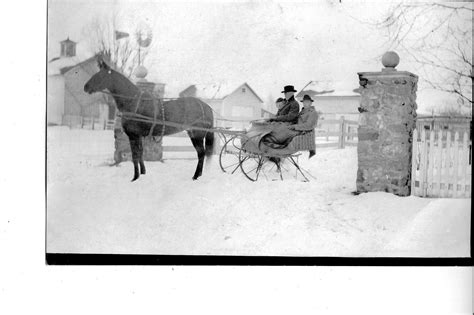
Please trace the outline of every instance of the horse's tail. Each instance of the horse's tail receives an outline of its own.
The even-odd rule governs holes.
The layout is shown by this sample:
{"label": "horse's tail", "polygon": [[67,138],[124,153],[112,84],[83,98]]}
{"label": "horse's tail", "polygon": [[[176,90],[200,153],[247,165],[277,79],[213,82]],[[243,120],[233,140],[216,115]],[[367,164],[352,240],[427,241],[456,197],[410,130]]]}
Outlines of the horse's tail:
{"label": "horse's tail", "polygon": [[214,152],[214,133],[212,132],[207,132],[205,136],[205,155],[207,158],[211,157]]}

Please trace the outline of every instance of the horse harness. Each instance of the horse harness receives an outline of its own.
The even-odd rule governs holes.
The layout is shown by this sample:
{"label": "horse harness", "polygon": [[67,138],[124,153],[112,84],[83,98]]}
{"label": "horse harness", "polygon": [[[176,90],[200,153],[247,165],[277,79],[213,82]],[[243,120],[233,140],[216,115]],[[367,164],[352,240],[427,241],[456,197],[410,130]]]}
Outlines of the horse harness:
{"label": "horse harness", "polygon": [[[157,118],[157,106],[156,102],[159,102],[161,106],[161,113],[162,117],[161,121],[164,122],[166,121],[165,114],[165,110],[164,103],[160,100],[155,98],[151,98],[153,105],[153,111],[154,109],[153,117],[153,121],[148,136],[152,136],[158,121]],[[140,106],[144,92],[142,89],[138,95],[135,107],[133,114],[138,115],[138,110]],[[190,126],[200,120],[204,122],[205,120],[205,115],[203,105],[202,103],[199,103],[201,110],[202,116],[191,123]],[[163,123],[162,126],[161,133],[160,137],[163,137],[165,132],[166,124]],[[189,130],[192,138],[193,136],[193,128]],[[206,134],[208,132],[206,129]]]}
{"label": "horse harness", "polygon": [[[157,108],[156,99],[152,98],[154,113],[153,119],[153,123],[150,129],[148,136],[152,136],[154,129],[157,124]],[[135,109],[133,113],[137,114],[144,92],[143,90],[140,90],[140,92],[138,95],[136,104]],[[165,121],[165,114],[164,103],[160,101],[158,101],[161,105],[162,117],[162,121]],[[165,130],[165,124],[162,124],[161,137],[163,137]],[[202,109],[202,104],[201,107]]]}
{"label": "horse harness", "polygon": [[[200,119],[197,119],[191,123],[191,125],[200,120],[203,122],[205,121],[205,115],[202,103],[200,101],[199,103],[201,110],[202,115]],[[192,139],[193,135],[193,129],[189,129],[191,130],[187,130],[190,134]],[[206,130],[206,136],[207,134],[208,130],[207,132]]]}

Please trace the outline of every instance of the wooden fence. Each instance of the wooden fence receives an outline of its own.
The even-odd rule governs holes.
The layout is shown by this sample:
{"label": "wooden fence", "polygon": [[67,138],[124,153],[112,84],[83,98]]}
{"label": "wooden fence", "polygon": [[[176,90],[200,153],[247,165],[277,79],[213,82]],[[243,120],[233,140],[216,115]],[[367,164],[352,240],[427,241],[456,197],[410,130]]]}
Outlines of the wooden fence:
{"label": "wooden fence", "polygon": [[86,117],[75,115],[63,115],[63,125],[69,126],[72,129],[81,129],[104,130],[113,130],[114,128],[115,120],[107,120],[99,118],[93,117]]}
{"label": "wooden fence", "polygon": [[[357,146],[357,131],[358,121],[346,120],[343,116],[339,119],[329,120],[319,120],[318,127],[315,131],[316,139],[316,148],[344,148],[347,146]],[[167,152],[173,152],[177,153],[181,152],[185,153],[186,152],[195,153],[195,150],[191,144],[191,142],[183,139],[188,137],[185,131],[177,134],[165,137],[163,146],[164,158],[167,159]],[[338,131],[329,131],[323,127],[331,125],[338,125]],[[222,145],[220,137],[216,136],[217,146],[216,153]],[[187,156],[194,158],[194,155],[188,153]]]}
{"label": "wooden fence", "polygon": [[[358,133],[357,131],[358,125],[358,121],[348,120],[343,117],[345,116],[341,116],[340,119],[328,120],[320,120],[317,127],[316,131],[316,146],[320,148],[331,147],[336,147],[342,149],[346,146],[357,146]],[[338,125],[338,131],[329,131],[323,127],[330,125]],[[336,137],[336,141],[332,141],[333,138]]]}
{"label": "wooden fence", "polygon": [[449,131],[440,130],[431,132],[423,129],[419,133],[415,128],[413,136],[412,184],[412,195],[424,197],[463,198],[470,198],[471,194],[471,185],[472,143],[468,133],[464,131],[462,138],[458,132],[453,133]]}

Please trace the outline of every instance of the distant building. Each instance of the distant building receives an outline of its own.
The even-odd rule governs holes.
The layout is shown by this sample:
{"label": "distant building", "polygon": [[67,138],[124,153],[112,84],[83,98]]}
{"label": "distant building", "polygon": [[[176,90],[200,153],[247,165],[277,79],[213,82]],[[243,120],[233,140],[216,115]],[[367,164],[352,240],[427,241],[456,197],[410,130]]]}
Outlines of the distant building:
{"label": "distant building", "polygon": [[262,118],[272,118],[276,116],[276,114],[269,111],[265,109],[263,109],[262,108],[261,113]]}
{"label": "distant building", "polygon": [[[320,121],[325,120],[329,120],[340,119],[343,115],[345,119],[358,121],[359,115],[358,107],[360,106],[360,95],[353,91],[349,91],[328,89],[321,90],[310,89],[306,89],[297,93],[296,97],[299,102],[303,97],[303,95],[308,94],[314,101],[314,105],[317,111],[321,112]],[[338,125],[328,125],[323,128],[330,131],[337,130]]]}
{"label": "distant building", "polygon": [[263,101],[246,82],[236,88],[229,85],[220,84],[200,85],[192,85],[179,93],[179,97],[196,97],[201,99],[212,107],[215,113],[215,118],[228,119],[229,121],[217,119],[215,125],[221,127],[228,127],[242,129],[248,126],[249,121],[262,118],[262,107]]}
{"label": "distant building", "polygon": [[105,96],[100,93],[88,94],[84,92],[83,86],[98,70],[96,57],[82,58],[76,55],[76,43],[68,38],[60,43],[61,47],[60,56],[52,59],[48,62],[47,75],[47,123],[59,125],[63,124],[72,126],[81,124],[84,118],[94,118],[97,120],[102,121],[115,117],[115,112],[114,107],[107,104]]}

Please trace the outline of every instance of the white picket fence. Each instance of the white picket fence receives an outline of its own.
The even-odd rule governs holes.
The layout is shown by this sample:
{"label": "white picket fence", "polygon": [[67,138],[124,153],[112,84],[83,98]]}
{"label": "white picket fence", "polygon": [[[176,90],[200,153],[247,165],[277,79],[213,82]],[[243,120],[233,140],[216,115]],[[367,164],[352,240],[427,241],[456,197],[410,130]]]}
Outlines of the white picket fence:
{"label": "white picket fence", "polygon": [[424,197],[459,198],[470,198],[471,194],[471,185],[472,145],[467,132],[464,132],[461,139],[458,131],[453,134],[449,131],[438,130],[430,132],[423,129],[420,134],[415,128],[413,136],[412,184],[412,195]]}

